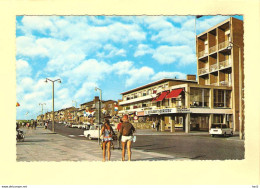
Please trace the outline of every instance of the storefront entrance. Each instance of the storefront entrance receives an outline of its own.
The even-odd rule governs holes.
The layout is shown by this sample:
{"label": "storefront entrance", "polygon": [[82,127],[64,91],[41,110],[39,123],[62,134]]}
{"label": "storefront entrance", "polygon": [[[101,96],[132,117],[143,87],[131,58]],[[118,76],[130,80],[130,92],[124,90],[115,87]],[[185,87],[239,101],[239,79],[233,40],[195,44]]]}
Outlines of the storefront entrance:
{"label": "storefront entrance", "polygon": [[209,115],[193,114],[191,114],[190,123],[190,131],[209,131]]}

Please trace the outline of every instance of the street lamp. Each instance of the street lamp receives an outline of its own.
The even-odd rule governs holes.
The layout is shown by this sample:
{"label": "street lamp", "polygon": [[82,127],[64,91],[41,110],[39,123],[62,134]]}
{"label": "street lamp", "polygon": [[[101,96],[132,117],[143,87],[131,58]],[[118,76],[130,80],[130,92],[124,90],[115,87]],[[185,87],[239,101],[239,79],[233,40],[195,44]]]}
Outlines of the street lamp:
{"label": "street lamp", "polygon": [[43,126],[43,105],[46,105],[46,103],[40,103],[38,104],[42,106],[41,115],[41,119],[42,121],[41,120]]}
{"label": "street lamp", "polygon": [[102,90],[99,88],[95,87],[95,91],[99,90],[100,92],[99,107],[99,112],[98,110],[99,115],[98,126],[98,130],[99,134],[98,139],[98,144],[100,144],[100,137],[99,139],[100,135],[100,131],[101,117],[101,108],[102,94]]}
{"label": "street lamp", "polygon": [[242,123],[243,119],[242,114],[242,64],[241,57],[242,51],[240,46],[230,41],[229,44],[228,49],[232,49],[234,45],[235,46],[239,49],[239,135],[240,139],[243,139],[243,134],[242,130],[243,126]]}
{"label": "street lamp", "polygon": [[52,94],[53,98],[52,107],[52,131],[54,134],[54,82],[59,81],[57,82],[61,83],[61,80],[60,79],[52,80],[48,78],[47,77],[45,81],[47,84],[48,81],[52,82]]}

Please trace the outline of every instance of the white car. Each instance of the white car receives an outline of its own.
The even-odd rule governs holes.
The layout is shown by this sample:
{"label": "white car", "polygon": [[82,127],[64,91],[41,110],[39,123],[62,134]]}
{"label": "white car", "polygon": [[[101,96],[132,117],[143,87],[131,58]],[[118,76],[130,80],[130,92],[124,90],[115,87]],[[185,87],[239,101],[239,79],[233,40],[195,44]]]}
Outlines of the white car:
{"label": "white car", "polygon": [[[98,125],[92,125],[89,130],[85,130],[84,132],[84,136],[89,139],[91,140],[92,139],[98,139],[99,135]],[[116,134],[117,134],[116,127],[115,128],[114,124],[110,124],[112,127],[115,133]],[[101,132],[101,129],[102,125],[101,125],[100,130]],[[117,139],[115,138],[113,137],[113,139]]]}
{"label": "white car", "polygon": [[91,139],[89,140],[96,138],[94,139],[98,139],[99,135],[99,133],[98,126],[92,125],[94,126],[90,126],[90,129],[85,131],[84,132],[84,136],[89,139]]}
{"label": "white car", "polygon": [[228,125],[225,124],[212,124],[210,131],[209,129],[209,133],[213,138],[216,135],[224,135],[226,137],[227,135],[232,136],[233,134],[233,129],[226,126]]}

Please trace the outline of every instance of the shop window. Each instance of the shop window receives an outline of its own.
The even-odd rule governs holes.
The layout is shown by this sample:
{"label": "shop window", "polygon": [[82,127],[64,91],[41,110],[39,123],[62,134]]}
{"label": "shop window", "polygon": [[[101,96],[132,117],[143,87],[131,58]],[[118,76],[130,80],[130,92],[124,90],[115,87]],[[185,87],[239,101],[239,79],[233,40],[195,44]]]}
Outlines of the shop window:
{"label": "shop window", "polygon": [[143,103],[142,106],[143,107],[147,107],[149,105],[147,103]]}
{"label": "shop window", "polygon": [[159,101],[158,103],[157,101],[157,107],[160,107],[161,106]]}

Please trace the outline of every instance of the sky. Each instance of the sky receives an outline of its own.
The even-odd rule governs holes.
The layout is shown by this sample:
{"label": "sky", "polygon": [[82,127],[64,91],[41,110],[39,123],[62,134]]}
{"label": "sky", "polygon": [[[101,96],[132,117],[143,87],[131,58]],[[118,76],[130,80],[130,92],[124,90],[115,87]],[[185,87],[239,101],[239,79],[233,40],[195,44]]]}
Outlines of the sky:
{"label": "sky", "polygon": [[[52,111],[52,82],[45,82],[46,77],[52,80],[61,79],[62,83],[54,82],[55,111],[60,109],[75,106],[75,100],[78,105],[93,100],[94,96],[99,96],[99,92],[95,91],[95,87],[102,89],[102,100],[115,100],[122,99],[120,93],[163,78],[169,78],[186,79],[187,74],[197,74],[195,47],[195,16],[190,16],[16,16],[16,94],[17,102],[21,105],[17,109],[16,119],[34,119],[41,114],[42,107],[39,103],[44,103],[42,112]],[[204,16],[196,20],[196,34],[199,34],[230,17],[231,16]],[[243,16],[233,16],[239,19],[243,20]]]}

